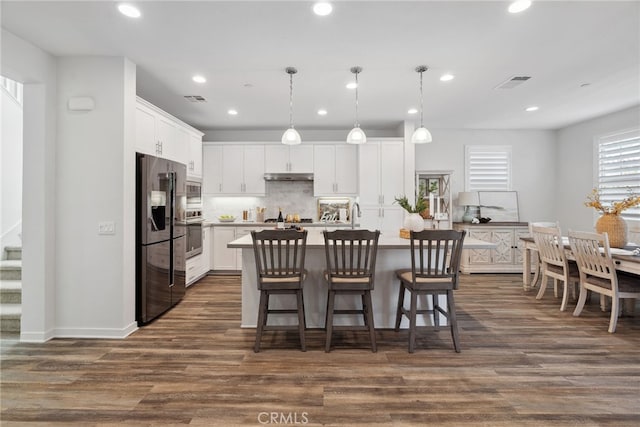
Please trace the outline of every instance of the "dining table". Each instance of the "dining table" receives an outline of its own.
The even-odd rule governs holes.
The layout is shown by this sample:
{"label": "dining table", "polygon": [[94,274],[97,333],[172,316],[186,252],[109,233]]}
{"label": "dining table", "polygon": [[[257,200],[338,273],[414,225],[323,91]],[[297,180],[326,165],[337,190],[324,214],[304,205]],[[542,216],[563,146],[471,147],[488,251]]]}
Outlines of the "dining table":
{"label": "dining table", "polygon": [[[640,256],[634,254],[634,250],[639,249],[639,245],[629,245],[622,248],[610,248],[611,255],[614,261],[616,271],[624,272],[638,275],[640,281]],[[533,289],[538,280],[540,273],[539,265],[533,272],[534,274],[533,280],[531,276],[532,270],[532,255],[538,251],[533,237],[528,236],[524,236],[519,239],[523,241],[523,286],[525,291]],[[568,239],[568,237],[563,237],[563,243],[568,259],[574,259]]]}

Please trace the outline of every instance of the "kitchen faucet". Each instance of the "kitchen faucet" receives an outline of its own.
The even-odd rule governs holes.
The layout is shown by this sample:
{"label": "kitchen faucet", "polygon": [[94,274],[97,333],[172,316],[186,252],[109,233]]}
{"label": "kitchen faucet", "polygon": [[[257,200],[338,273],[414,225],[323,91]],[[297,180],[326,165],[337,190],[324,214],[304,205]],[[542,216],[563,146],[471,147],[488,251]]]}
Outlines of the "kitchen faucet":
{"label": "kitchen faucet", "polygon": [[351,211],[351,228],[354,229],[355,227],[355,215],[354,213],[356,210],[357,207],[357,215],[360,219],[361,216],[361,212],[360,207],[358,202],[357,201],[353,203]]}

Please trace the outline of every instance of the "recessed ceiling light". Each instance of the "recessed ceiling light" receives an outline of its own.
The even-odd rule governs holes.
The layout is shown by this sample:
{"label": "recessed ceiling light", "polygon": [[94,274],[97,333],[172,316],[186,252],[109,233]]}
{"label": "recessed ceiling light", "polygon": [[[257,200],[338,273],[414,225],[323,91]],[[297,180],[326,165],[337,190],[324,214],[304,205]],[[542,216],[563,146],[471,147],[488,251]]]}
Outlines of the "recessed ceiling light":
{"label": "recessed ceiling light", "polygon": [[415,108],[410,108],[412,109],[409,109],[407,113],[410,114],[417,114],[418,112],[419,111]]}
{"label": "recessed ceiling light", "polygon": [[138,18],[142,15],[141,14],[140,10],[132,5],[128,4],[120,4],[117,6],[119,11],[124,15],[128,17],[134,18]]}
{"label": "recessed ceiling light", "polygon": [[228,114],[233,116],[238,115],[238,111],[234,109],[229,109],[228,112]]}
{"label": "recessed ceiling light", "polygon": [[525,111],[530,112],[536,111],[540,108],[537,106],[530,106],[525,109]]}
{"label": "recessed ceiling light", "polygon": [[512,2],[507,10],[511,13],[518,13],[523,11],[527,9],[531,6],[531,1],[529,0],[517,0],[513,2]]}
{"label": "recessed ceiling light", "polygon": [[325,109],[319,109],[317,112],[318,115],[323,116],[327,115],[327,110]]}
{"label": "recessed ceiling light", "polygon": [[357,83],[353,82],[351,82],[346,85],[347,90],[348,89],[355,89],[357,87]]}
{"label": "recessed ceiling light", "polygon": [[332,13],[332,6],[330,3],[326,2],[318,2],[314,4],[313,9],[314,13],[320,16],[326,16]]}
{"label": "recessed ceiling light", "polygon": [[206,78],[200,75],[196,75],[192,77],[192,80],[197,83],[205,83],[207,81]]}
{"label": "recessed ceiling light", "polygon": [[454,75],[450,74],[446,73],[448,74],[443,74],[440,78],[440,80],[444,82],[446,81],[450,81],[454,79],[455,77]]}

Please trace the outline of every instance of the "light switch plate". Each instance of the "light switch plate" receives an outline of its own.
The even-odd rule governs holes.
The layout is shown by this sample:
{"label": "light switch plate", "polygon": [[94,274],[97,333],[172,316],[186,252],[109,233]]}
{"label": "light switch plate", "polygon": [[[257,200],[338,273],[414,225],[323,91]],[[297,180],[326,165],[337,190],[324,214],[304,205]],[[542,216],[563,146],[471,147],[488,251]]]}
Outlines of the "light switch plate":
{"label": "light switch plate", "polygon": [[115,223],[112,221],[108,221],[104,222],[99,222],[98,230],[98,234],[101,235],[115,235]]}

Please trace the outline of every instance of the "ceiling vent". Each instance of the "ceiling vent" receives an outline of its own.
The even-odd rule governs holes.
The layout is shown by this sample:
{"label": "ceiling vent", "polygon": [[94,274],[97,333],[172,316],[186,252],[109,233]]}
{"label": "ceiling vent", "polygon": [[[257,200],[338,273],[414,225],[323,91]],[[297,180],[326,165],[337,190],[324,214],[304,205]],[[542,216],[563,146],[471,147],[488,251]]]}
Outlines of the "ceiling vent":
{"label": "ceiling vent", "polygon": [[518,86],[527,81],[532,77],[528,76],[513,76],[506,81],[502,83],[495,87],[495,89],[511,89]]}
{"label": "ceiling vent", "polygon": [[207,102],[205,98],[201,96],[197,95],[188,95],[183,97],[192,102]]}

